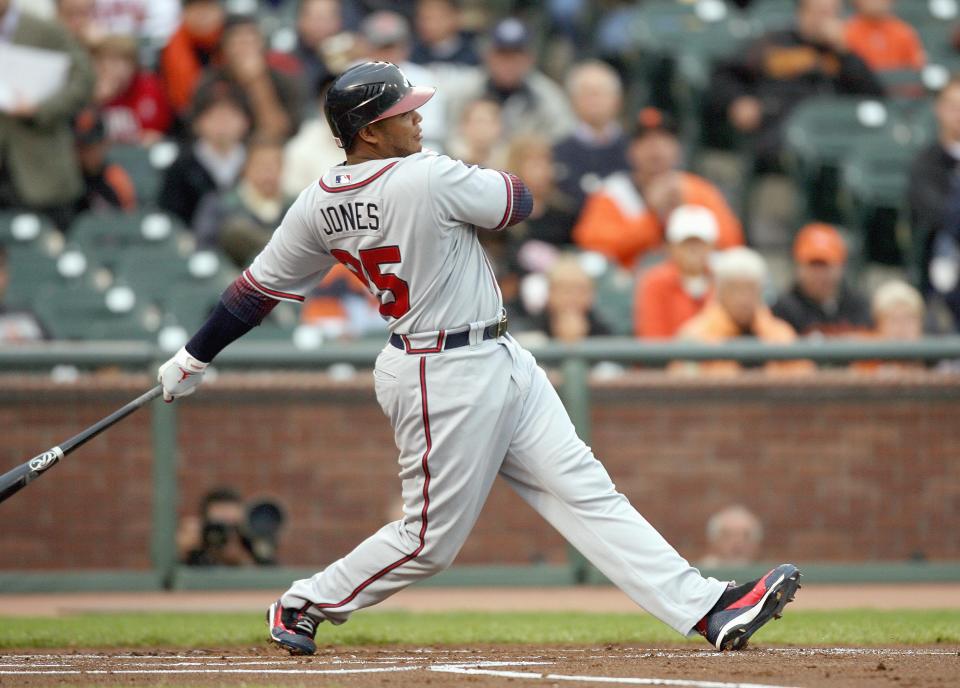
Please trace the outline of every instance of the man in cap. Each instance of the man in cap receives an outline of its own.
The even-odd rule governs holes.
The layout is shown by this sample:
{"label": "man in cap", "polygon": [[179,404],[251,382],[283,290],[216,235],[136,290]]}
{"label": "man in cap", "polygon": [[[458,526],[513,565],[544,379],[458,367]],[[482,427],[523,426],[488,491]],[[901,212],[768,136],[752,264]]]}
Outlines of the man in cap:
{"label": "man in cap", "polygon": [[709,269],[709,258],[718,238],[718,226],[714,214],[705,207],[684,204],[672,212],[667,225],[668,259],[647,271],[638,282],[634,304],[634,326],[637,337],[662,339],[673,338],[684,323],[697,314],[704,306],[711,292],[712,280]]}
{"label": "man in cap", "polygon": [[843,238],[833,226],[821,223],[813,223],[806,226],[797,234],[794,244],[795,282],[789,291],[780,296],[773,308],[774,315],[788,322],[800,336],[814,335],[835,336],[867,331],[872,327],[869,304],[863,296],[844,281],[844,274],[847,252]]}
{"label": "man in cap", "polygon": [[536,68],[536,57],[529,28],[517,18],[506,18],[497,23],[485,39],[482,54],[483,64],[482,68],[443,66],[435,67],[443,89],[451,93],[452,113],[455,121],[466,105],[480,97],[490,97],[501,104],[507,138],[533,133],[545,136],[553,142],[559,141],[573,130],[574,122],[570,105],[560,86]]}
{"label": "man in cap", "polygon": [[719,190],[706,179],[679,170],[681,151],[676,124],[670,116],[649,106],[638,114],[627,152],[630,171],[613,174],[605,180],[599,189],[588,197],[573,234],[574,240],[582,249],[600,252],[627,269],[632,269],[638,258],[662,245],[666,218],[678,205],[696,205],[710,209],[716,218],[718,229],[717,246],[721,249],[743,244],[741,225]]}

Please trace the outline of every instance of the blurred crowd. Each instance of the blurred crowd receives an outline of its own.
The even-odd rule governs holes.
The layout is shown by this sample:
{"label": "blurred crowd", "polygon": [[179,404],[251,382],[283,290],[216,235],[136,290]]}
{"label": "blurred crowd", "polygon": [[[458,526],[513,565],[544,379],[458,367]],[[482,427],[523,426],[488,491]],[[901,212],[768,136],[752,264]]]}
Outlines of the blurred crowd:
{"label": "blurred crowd", "polygon": [[[336,75],[360,59],[398,63],[413,83],[439,86],[438,94],[422,109],[425,146],[473,164],[509,170],[523,178],[535,197],[532,216],[508,233],[481,233],[502,287],[513,333],[568,342],[608,334],[708,342],[745,337],[780,343],[802,338],[860,337],[912,342],[928,333],[956,333],[960,319],[960,82],[960,16],[953,1],[940,2],[932,33],[906,20],[929,3],[910,0],[647,0],[623,1],[425,0],[0,0],[0,63],[10,49],[20,61],[65,55],[57,90],[36,102],[0,73],[0,213],[36,213],[70,243],[74,227],[91,214],[165,212],[191,234],[195,250],[208,250],[241,269],[261,249],[298,192],[343,158],[322,115],[323,95]],[[836,120],[851,97],[861,125],[890,122],[891,140],[908,150],[890,193],[863,206],[847,195],[846,156],[813,166],[796,152],[828,126],[795,129],[809,102],[833,102]],[[315,290],[298,317],[326,340],[384,335],[376,304],[347,270],[334,270]],[[3,306],[10,258],[0,242],[0,343],[50,337],[49,326],[25,303]],[[737,363],[674,364],[677,371],[730,372]],[[811,366],[802,360],[766,364],[770,371],[801,373]],[[158,178],[152,187],[141,182],[144,173]],[[732,32],[721,47],[719,26]]]}

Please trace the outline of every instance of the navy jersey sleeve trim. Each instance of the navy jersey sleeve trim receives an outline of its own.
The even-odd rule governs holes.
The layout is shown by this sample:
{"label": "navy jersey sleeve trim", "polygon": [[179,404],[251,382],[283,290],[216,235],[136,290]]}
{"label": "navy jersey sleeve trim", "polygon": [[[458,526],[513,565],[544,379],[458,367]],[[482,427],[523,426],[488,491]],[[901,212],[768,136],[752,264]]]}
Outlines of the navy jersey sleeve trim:
{"label": "navy jersey sleeve trim", "polygon": [[235,280],[224,292],[219,303],[205,322],[186,345],[187,352],[199,361],[208,363],[228,345],[248,332],[262,321],[277,304],[278,300],[270,297],[253,288],[247,281],[240,277]]}
{"label": "navy jersey sleeve trim", "polygon": [[533,210],[533,199],[532,194],[520,178],[510,173],[500,172],[505,181],[507,198],[503,218],[495,229],[502,229],[517,224],[527,218]]}

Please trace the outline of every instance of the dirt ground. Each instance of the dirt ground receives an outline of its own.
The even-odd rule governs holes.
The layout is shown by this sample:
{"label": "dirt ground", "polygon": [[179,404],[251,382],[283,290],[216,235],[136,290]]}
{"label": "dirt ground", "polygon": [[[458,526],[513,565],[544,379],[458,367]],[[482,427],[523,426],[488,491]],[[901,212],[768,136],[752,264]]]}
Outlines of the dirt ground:
{"label": "dirt ground", "polygon": [[741,652],[720,653],[686,647],[650,648],[618,645],[597,647],[546,647],[542,648],[497,646],[458,649],[444,648],[324,648],[311,658],[288,657],[284,651],[267,646],[242,650],[171,652],[93,652],[0,654],[0,686],[104,685],[109,686],[222,686],[249,685],[385,687],[429,686],[435,688],[458,686],[512,688],[524,685],[665,685],[697,688],[868,687],[956,686],[960,675],[960,647],[904,648],[750,648]]}

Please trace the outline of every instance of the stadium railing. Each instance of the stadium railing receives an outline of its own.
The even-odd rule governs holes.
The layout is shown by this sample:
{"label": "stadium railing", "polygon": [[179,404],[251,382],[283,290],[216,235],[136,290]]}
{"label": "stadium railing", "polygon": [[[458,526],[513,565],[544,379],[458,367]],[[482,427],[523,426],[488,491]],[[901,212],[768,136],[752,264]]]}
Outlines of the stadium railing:
{"label": "stadium railing", "polygon": [[[600,337],[573,344],[551,342],[529,347],[540,363],[560,370],[558,390],[583,440],[590,442],[590,366],[602,362],[661,367],[673,361],[733,360],[747,365],[778,360],[806,359],[821,364],[841,364],[864,360],[939,362],[960,359],[960,336],[926,338],[915,342],[847,341],[806,341],[785,345],[770,345],[751,340],[735,340],[724,344],[652,343],[625,337]],[[283,588],[293,579],[313,575],[313,570],[285,567],[227,569],[217,568],[195,569],[177,564],[175,543],[177,503],[176,448],[178,405],[157,403],[152,410],[153,504],[150,571],[0,571],[0,592],[110,590]],[[54,342],[0,349],[0,374],[39,372],[66,365],[84,369],[106,366],[153,373],[171,353],[147,342]],[[326,345],[315,349],[300,349],[290,344],[267,342],[239,342],[218,356],[215,366],[225,369],[313,369],[344,363],[370,368],[383,345],[371,342]],[[456,566],[430,580],[430,585],[558,585],[602,583],[605,579],[573,550],[566,565],[490,566]],[[818,581],[843,583],[960,581],[960,562],[877,562],[870,563],[814,565],[811,572]],[[710,569],[705,572],[723,578],[748,579],[756,567]]]}

